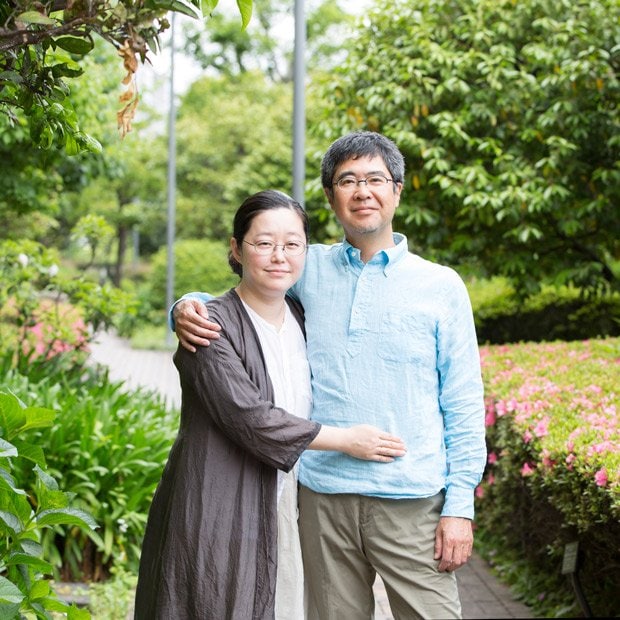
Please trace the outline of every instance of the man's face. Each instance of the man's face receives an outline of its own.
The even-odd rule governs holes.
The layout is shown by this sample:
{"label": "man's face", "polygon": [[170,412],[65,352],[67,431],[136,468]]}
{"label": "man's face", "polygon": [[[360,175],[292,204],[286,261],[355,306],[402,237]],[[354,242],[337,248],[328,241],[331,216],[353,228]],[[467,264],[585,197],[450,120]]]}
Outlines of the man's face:
{"label": "man's face", "polygon": [[[333,180],[333,195],[326,194],[337,218],[343,227],[347,238],[351,242],[363,242],[370,239],[392,242],[392,222],[395,210],[399,203],[402,183],[382,182],[380,178],[392,179],[381,156],[346,160],[337,168]],[[346,179],[343,187],[337,185],[342,179]],[[369,183],[355,183],[363,179],[368,179]]]}

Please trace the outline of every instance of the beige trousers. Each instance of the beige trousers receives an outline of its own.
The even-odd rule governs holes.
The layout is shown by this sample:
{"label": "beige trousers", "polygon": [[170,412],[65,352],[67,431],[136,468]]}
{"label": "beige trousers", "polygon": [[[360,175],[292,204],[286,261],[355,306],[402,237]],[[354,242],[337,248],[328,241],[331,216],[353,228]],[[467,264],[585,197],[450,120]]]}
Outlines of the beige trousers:
{"label": "beige trousers", "polygon": [[299,496],[301,541],[306,583],[309,599],[309,620],[368,620],[374,617],[373,583],[377,572],[384,581],[392,613],[397,620],[461,618],[461,610],[455,573],[439,573],[434,555],[435,532],[443,503],[443,493],[430,498],[407,500],[394,500],[350,494],[317,494],[301,486]]}

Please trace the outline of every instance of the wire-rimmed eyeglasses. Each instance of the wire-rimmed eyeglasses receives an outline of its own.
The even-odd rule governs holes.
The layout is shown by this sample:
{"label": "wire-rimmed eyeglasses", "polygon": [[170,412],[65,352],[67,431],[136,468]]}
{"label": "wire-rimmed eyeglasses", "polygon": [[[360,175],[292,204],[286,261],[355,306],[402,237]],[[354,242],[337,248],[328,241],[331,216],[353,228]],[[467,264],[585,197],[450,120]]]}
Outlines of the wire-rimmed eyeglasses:
{"label": "wire-rimmed eyeglasses", "polygon": [[352,175],[347,175],[340,178],[337,182],[333,184],[343,191],[352,191],[361,184],[364,184],[368,187],[378,189],[393,181],[393,179],[389,178],[382,174],[372,174],[365,178],[359,179]]}
{"label": "wire-rimmed eyeglasses", "polygon": [[298,256],[304,253],[307,245],[299,241],[292,241],[282,244],[277,244],[271,241],[260,241],[256,243],[248,242],[244,240],[243,242],[254,247],[255,252],[261,255],[269,255],[276,251],[277,248],[282,248],[284,253],[290,256]]}

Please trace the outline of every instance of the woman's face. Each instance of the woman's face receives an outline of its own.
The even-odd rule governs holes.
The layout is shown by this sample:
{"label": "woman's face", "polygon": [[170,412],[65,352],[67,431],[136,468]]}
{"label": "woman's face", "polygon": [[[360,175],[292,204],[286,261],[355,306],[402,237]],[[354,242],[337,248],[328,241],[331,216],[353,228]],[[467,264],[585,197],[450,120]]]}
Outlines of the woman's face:
{"label": "woman's face", "polygon": [[[298,255],[291,253],[300,244],[305,247],[306,239],[302,220],[294,210],[286,208],[278,208],[260,212],[254,217],[242,243],[238,244],[235,238],[231,238],[231,249],[234,257],[241,264],[243,272],[242,279],[243,285],[260,295],[282,295],[298,280],[302,273],[305,261],[305,251]],[[268,241],[276,245],[272,252],[267,246],[268,253],[262,254],[255,250]],[[283,249],[288,243],[290,250]]]}

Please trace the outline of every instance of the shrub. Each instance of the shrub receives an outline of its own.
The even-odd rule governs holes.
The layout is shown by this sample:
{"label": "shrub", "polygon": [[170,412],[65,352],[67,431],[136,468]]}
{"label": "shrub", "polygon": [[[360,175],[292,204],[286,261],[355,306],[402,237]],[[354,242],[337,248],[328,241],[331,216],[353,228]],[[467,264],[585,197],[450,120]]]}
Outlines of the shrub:
{"label": "shrub", "polygon": [[[207,240],[184,240],[176,242],[174,247],[175,257],[174,297],[177,299],[189,291],[207,291],[215,295],[221,294],[231,287],[236,285],[239,279],[232,271],[228,264],[228,245],[222,242]],[[159,309],[165,308],[166,298],[167,248],[162,248],[154,255],[149,302],[154,308]]]}
{"label": "shrub", "polygon": [[97,526],[90,515],[74,507],[72,494],[61,491],[55,479],[46,471],[44,452],[39,445],[24,441],[24,435],[33,429],[48,428],[52,423],[55,412],[39,407],[27,407],[12,394],[0,390],[0,531],[2,535],[0,542],[0,618],[28,617],[51,618],[49,612],[62,612],[70,620],[81,620],[91,617],[89,613],[61,602],[54,593],[47,578],[52,572],[52,567],[41,543],[45,533],[56,527],[63,526],[82,532],[90,531]]}
{"label": "shrub", "polygon": [[[488,550],[489,540],[501,549],[505,559],[523,558],[548,590],[532,592],[531,582],[527,602],[544,614],[557,615],[556,605],[564,605],[573,598],[566,580],[559,572],[566,543],[578,541],[582,553],[581,580],[596,615],[614,615],[620,607],[620,569],[615,558],[620,537],[620,430],[618,424],[620,364],[620,338],[594,341],[545,343],[482,347],[481,352],[486,393],[489,463],[482,483],[477,491],[477,522]],[[564,611],[574,615],[575,607]]]}
{"label": "shrub", "polygon": [[500,344],[526,341],[535,342],[560,340],[569,341],[620,335],[620,293],[597,296],[585,296],[578,289],[567,287],[545,287],[538,293],[521,301],[504,278],[494,278],[490,280],[469,280],[468,285],[475,317],[478,340],[483,344]]}
{"label": "shrub", "polygon": [[17,394],[26,394],[47,408],[63,412],[45,432],[34,429],[30,435],[30,441],[46,450],[49,471],[63,482],[64,487],[75,495],[75,504],[93,515],[99,525],[99,530],[86,532],[60,526],[43,534],[41,541],[47,556],[54,565],[56,577],[66,581],[97,581],[106,579],[114,563],[125,565],[130,570],[137,570],[141,541],[152,496],[160,477],[177,428],[176,416],[169,414],[161,397],[143,390],[127,393],[122,383],[110,381],[106,369],[78,369],[29,378],[5,367],[3,382]]}

